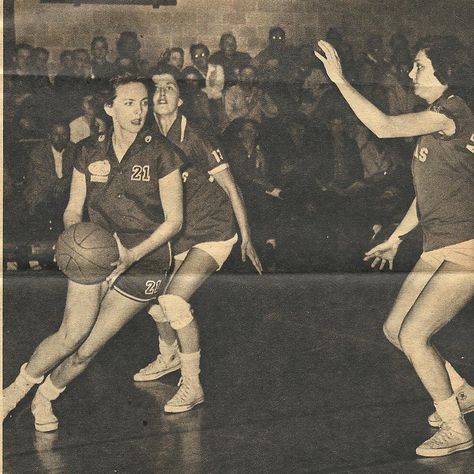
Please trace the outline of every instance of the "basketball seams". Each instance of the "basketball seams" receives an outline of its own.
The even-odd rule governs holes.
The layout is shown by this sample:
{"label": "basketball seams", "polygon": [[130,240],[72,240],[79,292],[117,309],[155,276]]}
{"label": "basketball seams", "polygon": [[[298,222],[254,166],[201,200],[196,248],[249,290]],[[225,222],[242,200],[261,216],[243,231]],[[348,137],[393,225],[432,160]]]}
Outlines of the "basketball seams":
{"label": "basketball seams", "polygon": [[[109,267],[99,265],[95,262],[80,254],[72,247],[64,241],[64,240],[61,235],[61,243],[68,248],[78,256],[86,261],[91,264],[96,266],[98,268],[106,270]],[[84,248],[88,250],[90,249],[88,248]],[[107,248],[105,247],[99,247],[102,248]],[[71,258],[73,257],[69,255]],[[83,248],[85,247],[80,247]],[[60,255],[62,254],[57,254]]]}

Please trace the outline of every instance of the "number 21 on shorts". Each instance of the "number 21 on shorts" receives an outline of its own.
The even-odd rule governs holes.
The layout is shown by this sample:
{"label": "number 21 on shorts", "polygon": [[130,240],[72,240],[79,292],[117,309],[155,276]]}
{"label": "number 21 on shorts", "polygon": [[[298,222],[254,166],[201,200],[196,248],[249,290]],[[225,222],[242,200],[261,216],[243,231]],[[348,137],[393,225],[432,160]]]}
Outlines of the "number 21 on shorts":
{"label": "number 21 on shorts", "polygon": [[157,293],[162,281],[163,280],[156,280],[158,281],[152,280],[147,280],[145,284],[145,294],[148,295],[154,295]]}

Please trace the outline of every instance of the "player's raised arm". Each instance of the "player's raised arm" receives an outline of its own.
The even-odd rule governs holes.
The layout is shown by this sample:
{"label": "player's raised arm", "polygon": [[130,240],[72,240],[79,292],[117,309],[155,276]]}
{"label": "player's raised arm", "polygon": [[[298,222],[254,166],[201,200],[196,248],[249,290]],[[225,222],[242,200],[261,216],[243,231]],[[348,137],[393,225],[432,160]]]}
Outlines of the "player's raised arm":
{"label": "player's raised arm", "polygon": [[[354,88],[344,76],[338,53],[332,45],[325,41],[318,41],[321,52],[315,50],[314,54],[323,64],[329,77],[338,88],[349,105],[360,120],[379,138],[411,137],[438,132],[442,132],[448,135],[454,133],[454,122],[445,115],[432,111],[426,111],[395,116],[387,115],[375,106]],[[415,69],[428,66],[418,60],[410,74],[412,78]]]}

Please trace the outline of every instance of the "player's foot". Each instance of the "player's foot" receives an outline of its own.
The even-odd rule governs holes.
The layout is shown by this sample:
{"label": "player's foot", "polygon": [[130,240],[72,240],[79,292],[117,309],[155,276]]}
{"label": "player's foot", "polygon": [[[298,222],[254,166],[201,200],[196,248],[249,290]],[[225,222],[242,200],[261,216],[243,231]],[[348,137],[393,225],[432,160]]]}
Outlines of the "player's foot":
{"label": "player's foot", "polygon": [[195,406],[204,402],[204,393],[201,384],[198,382],[191,383],[189,379],[185,378],[182,378],[179,383],[179,388],[177,393],[168,401],[164,407],[164,411],[168,413],[179,413],[189,411]]}
{"label": "player's foot", "polygon": [[47,432],[54,431],[58,429],[58,419],[54,414],[52,409],[52,405],[51,401],[44,397],[42,394],[37,391],[31,405],[31,410],[35,420],[35,430],[42,432]]}
{"label": "player's foot", "polygon": [[138,372],[133,376],[134,381],[140,382],[156,380],[160,378],[169,373],[179,370],[181,367],[181,362],[178,356],[176,356],[170,359],[165,359],[160,353],[157,358],[152,362]]}
{"label": "player's foot", "polygon": [[469,428],[462,417],[457,422],[449,423],[446,422],[442,423],[440,429],[430,438],[419,446],[416,450],[417,455],[425,457],[436,457],[448,455],[458,451],[466,450],[474,446],[474,442]]}
{"label": "player's foot", "polygon": [[[461,413],[464,415],[469,413],[474,412],[474,387],[465,382],[460,388],[455,391],[456,398],[457,398]],[[428,418],[428,422],[430,426],[437,428],[441,426],[442,422],[441,418],[435,410]]]}
{"label": "player's foot", "polygon": [[34,385],[41,382],[43,378],[34,379],[27,374],[25,370],[26,364],[21,367],[19,374],[14,382],[9,386],[3,390],[3,421],[8,415],[26,395],[33,386]]}

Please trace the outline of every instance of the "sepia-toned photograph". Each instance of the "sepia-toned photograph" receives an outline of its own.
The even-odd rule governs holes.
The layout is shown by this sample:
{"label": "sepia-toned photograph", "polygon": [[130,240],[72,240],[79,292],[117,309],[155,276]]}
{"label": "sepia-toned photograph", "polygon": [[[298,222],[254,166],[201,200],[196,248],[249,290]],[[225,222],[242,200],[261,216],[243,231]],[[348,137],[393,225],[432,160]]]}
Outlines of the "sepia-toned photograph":
{"label": "sepia-toned photograph", "polygon": [[10,474],[41,473],[219,474],[408,473],[474,474],[474,4],[472,0],[3,0],[3,203],[2,472]]}

